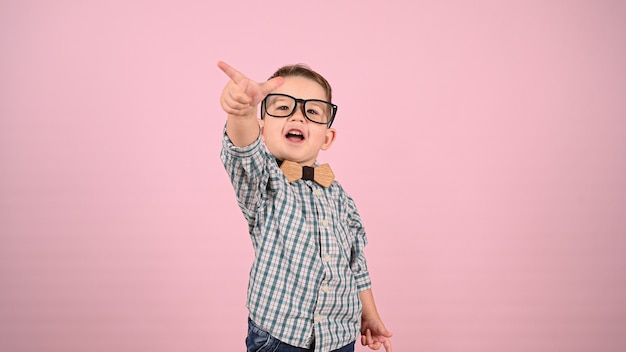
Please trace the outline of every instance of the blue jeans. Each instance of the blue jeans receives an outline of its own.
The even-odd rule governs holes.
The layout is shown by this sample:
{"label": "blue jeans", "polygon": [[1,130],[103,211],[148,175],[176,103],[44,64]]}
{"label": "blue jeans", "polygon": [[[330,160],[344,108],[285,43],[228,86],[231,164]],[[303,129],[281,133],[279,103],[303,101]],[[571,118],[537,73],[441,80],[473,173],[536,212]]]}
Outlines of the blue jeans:
{"label": "blue jeans", "polygon": [[[247,352],[310,352],[314,351],[314,348],[309,349],[297,347],[284,343],[270,335],[269,333],[259,328],[255,323],[248,319],[248,334],[246,341]],[[354,352],[354,342],[331,352]]]}

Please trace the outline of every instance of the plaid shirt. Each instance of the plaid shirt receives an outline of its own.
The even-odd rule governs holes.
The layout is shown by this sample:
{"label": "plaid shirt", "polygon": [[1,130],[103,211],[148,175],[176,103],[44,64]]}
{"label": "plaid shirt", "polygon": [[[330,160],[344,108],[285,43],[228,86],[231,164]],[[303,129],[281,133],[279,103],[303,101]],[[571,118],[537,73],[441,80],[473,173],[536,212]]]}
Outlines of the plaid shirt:
{"label": "plaid shirt", "polygon": [[330,351],[355,341],[360,334],[361,306],[358,292],[370,288],[371,284],[363,250],[366,243],[366,236],[362,222],[352,199],[336,181],[328,188],[324,188],[311,181],[300,179],[289,184],[274,158],[267,150],[260,138],[247,147],[235,147],[225,133],[221,158],[233,184],[239,205],[247,221],[255,253],[255,257],[250,273],[247,301],[250,318],[260,327],[276,338],[291,345],[308,348],[315,343],[315,351]]}

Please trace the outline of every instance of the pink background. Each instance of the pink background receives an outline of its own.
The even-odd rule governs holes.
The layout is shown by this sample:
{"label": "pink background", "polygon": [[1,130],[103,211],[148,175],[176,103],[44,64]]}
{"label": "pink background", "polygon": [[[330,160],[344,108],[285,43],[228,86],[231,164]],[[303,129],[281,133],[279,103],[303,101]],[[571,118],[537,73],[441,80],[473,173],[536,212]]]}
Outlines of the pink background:
{"label": "pink background", "polygon": [[224,115],[217,100],[227,78],[214,64],[223,59],[256,80],[265,80],[279,65],[306,62],[331,80],[339,107],[337,143],[319,161],[330,162],[343,185],[357,201],[370,241],[367,251],[378,305],[398,351],[625,351],[626,341],[626,3],[622,1],[221,1],[0,1],[0,351],[242,351],[246,325],[245,295],[252,248],[228,179],[218,158]]}

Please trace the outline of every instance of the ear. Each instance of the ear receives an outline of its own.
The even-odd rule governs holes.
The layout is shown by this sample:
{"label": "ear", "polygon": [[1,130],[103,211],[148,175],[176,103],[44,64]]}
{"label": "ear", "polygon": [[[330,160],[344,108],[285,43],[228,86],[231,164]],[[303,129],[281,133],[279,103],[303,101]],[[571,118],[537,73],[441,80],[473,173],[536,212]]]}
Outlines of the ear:
{"label": "ear", "polygon": [[257,120],[260,128],[260,132],[262,137],[263,142],[264,140],[264,134],[263,136],[264,130],[264,119],[259,119]]}
{"label": "ear", "polygon": [[335,140],[336,138],[336,130],[333,128],[329,128],[326,130],[324,143],[320,149],[325,151],[325,150],[329,149]]}

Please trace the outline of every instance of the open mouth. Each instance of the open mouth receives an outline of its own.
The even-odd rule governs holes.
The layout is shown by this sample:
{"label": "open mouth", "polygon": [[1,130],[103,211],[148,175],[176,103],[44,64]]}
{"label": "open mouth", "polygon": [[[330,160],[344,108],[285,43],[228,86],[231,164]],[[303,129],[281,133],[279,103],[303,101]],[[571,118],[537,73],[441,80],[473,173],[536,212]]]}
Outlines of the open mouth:
{"label": "open mouth", "polygon": [[294,142],[300,142],[304,140],[304,136],[303,133],[297,130],[289,130],[285,136],[289,141]]}

